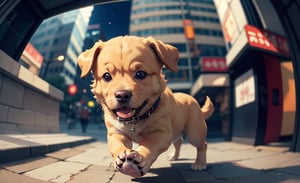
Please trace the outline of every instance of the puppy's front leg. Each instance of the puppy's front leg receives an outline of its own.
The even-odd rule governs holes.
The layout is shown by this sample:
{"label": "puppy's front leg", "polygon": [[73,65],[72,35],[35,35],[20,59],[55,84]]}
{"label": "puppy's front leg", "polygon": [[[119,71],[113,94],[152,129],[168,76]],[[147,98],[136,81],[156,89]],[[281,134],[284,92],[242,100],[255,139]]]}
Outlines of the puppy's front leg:
{"label": "puppy's front leg", "polygon": [[141,170],[145,173],[149,170],[152,164],[162,152],[166,151],[171,143],[172,139],[170,133],[168,133],[164,131],[156,131],[145,137],[139,144],[139,145],[136,150],[137,151],[139,155],[143,157],[143,163],[144,165]]}
{"label": "puppy's front leg", "polygon": [[129,175],[133,177],[141,177],[145,173],[141,170],[144,165],[143,157],[139,155],[136,151],[132,150],[132,141],[126,136],[119,133],[109,133],[108,136],[108,142],[109,148],[114,160],[115,167],[121,172],[125,174]]}
{"label": "puppy's front leg", "polygon": [[108,138],[107,138],[110,151],[114,159],[116,159],[120,153],[128,151],[131,151],[132,145],[132,143],[130,139],[123,135],[118,133],[111,133],[113,134],[108,134]]}

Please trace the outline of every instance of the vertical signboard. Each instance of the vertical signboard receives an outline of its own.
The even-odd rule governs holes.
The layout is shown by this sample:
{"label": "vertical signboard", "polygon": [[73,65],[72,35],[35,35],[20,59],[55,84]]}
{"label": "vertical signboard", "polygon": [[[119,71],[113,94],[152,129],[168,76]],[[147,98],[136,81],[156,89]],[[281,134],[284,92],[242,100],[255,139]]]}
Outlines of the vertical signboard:
{"label": "vertical signboard", "polygon": [[237,108],[255,101],[255,83],[254,78],[253,71],[252,69],[246,72],[235,80],[234,82],[235,90],[235,104],[236,108]]}
{"label": "vertical signboard", "polygon": [[224,35],[225,41],[226,43],[230,43],[234,40],[238,33],[238,28],[236,22],[232,13],[230,9],[228,9],[223,22],[222,27]]}

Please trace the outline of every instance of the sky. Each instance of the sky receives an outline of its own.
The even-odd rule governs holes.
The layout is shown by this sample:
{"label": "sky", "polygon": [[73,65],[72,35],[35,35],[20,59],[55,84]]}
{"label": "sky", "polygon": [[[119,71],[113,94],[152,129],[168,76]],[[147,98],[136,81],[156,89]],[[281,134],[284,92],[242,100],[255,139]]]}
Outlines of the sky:
{"label": "sky", "polygon": [[92,15],[90,22],[90,24],[95,24],[100,23],[103,30],[106,36],[106,40],[117,36],[124,35],[128,35],[129,33],[129,28],[131,1],[122,1],[124,2],[111,3],[103,4],[95,6]]}

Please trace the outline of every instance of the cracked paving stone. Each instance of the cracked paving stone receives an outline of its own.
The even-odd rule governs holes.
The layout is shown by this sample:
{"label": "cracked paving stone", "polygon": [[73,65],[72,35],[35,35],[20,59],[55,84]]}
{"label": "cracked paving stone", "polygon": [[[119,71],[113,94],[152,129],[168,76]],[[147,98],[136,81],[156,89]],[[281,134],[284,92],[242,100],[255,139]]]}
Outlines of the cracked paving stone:
{"label": "cracked paving stone", "polygon": [[26,176],[32,177],[38,179],[49,181],[58,182],[65,182],[71,179],[72,175],[73,175],[77,174],[86,169],[89,165],[90,164],[86,164],[71,162],[59,162],[51,164],[50,165],[39,168],[25,173]]}
{"label": "cracked paving stone", "polygon": [[114,170],[104,166],[89,166],[85,171],[73,176],[72,177],[70,181],[67,182],[72,183],[78,183],[87,182],[87,179],[89,183],[106,183],[110,182],[113,178],[116,172]]}

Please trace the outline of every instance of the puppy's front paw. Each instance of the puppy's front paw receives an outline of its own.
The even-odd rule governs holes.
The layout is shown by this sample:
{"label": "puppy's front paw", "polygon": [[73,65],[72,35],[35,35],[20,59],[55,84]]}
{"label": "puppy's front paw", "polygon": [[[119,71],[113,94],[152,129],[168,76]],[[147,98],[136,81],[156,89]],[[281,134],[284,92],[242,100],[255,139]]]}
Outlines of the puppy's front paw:
{"label": "puppy's front paw", "polygon": [[126,174],[136,178],[141,177],[146,173],[142,170],[145,166],[145,162],[142,156],[138,154],[139,153],[133,150],[132,150],[130,151],[124,151],[124,152],[119,154],[116,160],[116,168],[121,172],[124,174]]}

